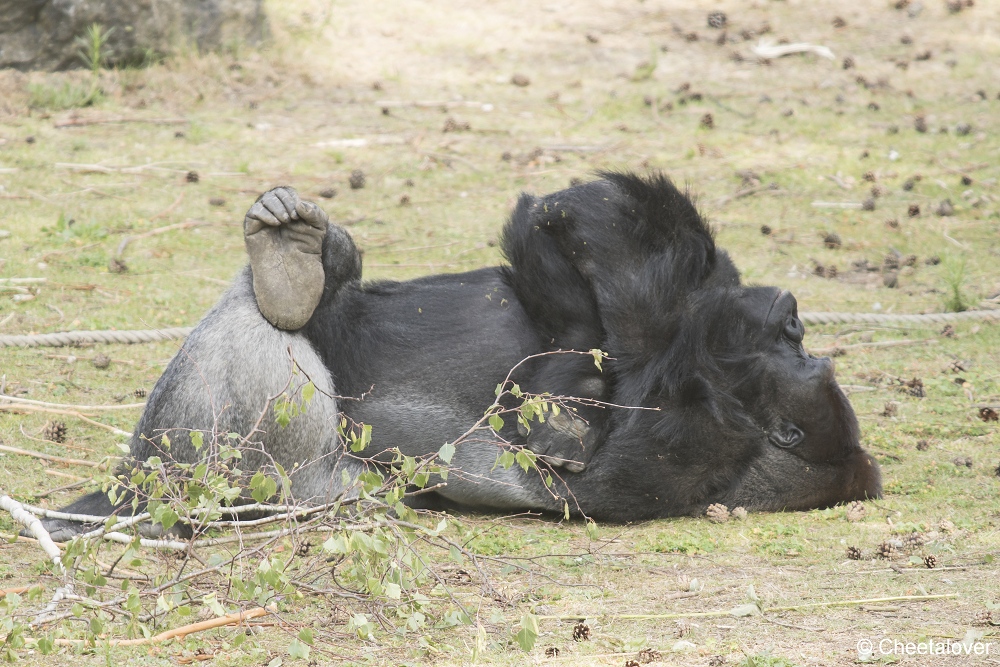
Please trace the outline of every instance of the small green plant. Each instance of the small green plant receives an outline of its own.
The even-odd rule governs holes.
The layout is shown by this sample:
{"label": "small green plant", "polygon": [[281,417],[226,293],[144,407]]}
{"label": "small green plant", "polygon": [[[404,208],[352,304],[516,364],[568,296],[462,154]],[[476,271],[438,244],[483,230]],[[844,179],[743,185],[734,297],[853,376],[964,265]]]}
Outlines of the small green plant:
{"label": "small green plant", "polygon": [[945,298],[945,307],[948,312],[963,312],[969,307],[962,289],[966,274],[966,259],[963,255],[960,260],[956,260],[952,259],[945,262],[945,280],[948,287]]}
{"label": "small green plant", "polygon": [[101,101],[104,97],[99,88],[89,84],[83,85],[67,82],[60,86],[51,86],[43,84],[28,84],[29,103],[29,108],[52,110],[56,111],[91,106]]}
{"label": "small green plant", "polygon": [[79,56],[95,78],[107,62],[112,53],[111,49],[107,47],[107,43],[116,28],[113,27],[105,31],[100,24],[94,23],[88,27],[85,35],[77,38],[75,42],[80,47]]}

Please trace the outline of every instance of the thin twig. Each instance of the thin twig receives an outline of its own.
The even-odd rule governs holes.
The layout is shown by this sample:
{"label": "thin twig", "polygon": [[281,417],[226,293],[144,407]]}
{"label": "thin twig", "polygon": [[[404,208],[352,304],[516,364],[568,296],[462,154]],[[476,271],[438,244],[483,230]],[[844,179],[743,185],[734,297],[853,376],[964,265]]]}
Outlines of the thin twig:
{"label": "thin twig", "polygon": [[56,128],[61,128],[105,124],[143,123],[152,124],[187,124],[189,120],[181,118],[128,118],[122,117],[86,119],[73,116],[57,121],[52,125]]}
{"label": "thin twig", "polygon": [[95,462],[77,459],[60,457],[23,449],[12,447],[5,445],[0,445],[0,451],[22,455],[40,459],[50,461],[72,465],[78,465],[97,468],[101,466],[103,462]]}
{"label": "thin twig", "polygon": [[[239,624],[245,621],[265,615],[268,611],[261,606],[247,611],[242,611],[217,618],[186,625],[146,638],[118,640],[106,640],[110,646],[136,646],[160,643],[176,638],[182,639],[188,635],[226,626]],[[86,642],[84,640],[56,639],[56,645],[76,646]]]}
{"label": "thin twig", "polygon": [[32,405],[66,410],[91,411],[111,411],[146,407],[144,403],[137,403],[114,405],[85,405],[63,404],[53,403],[20,398],[4,394],[0,396],[0,402],[4,401],[17,404]]}
{"label": "thin twig", "polygon": [[[958,593],[945,594],[902,596],[880,598],[856,599],[833,601],[810,603],[780,607],[761,608],[761,613],[767,613],[823,607],[842,606],[851,606],[874,603],[904,601],[923,601],[958,597]],[[538,620],[558,620],[563,621],[582,620],[594,617],[624,620],[659,620],[692,617],[709,617],[726,616],[731,614],[731,610],[718,610],[706,612],[686,612],[666,614],[598,614],[576,615],[539,615]]]}

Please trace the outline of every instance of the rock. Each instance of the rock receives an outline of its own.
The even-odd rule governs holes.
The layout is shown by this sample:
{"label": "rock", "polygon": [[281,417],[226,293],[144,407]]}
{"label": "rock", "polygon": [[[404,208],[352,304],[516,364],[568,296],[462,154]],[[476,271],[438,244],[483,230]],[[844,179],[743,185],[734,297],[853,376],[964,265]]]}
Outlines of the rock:
{"label": "rock", "polygon": [[116,64],[143,62],[149,52],[168,55],[186,43],[196,44],[199,51],[213,50],[233,43],[258,44],[268,33],[263,0],[135,0],[127,3],[116,0],[0,0],[0,67],[22,70],[61,70],[84,67],[77,38],[83,38],[92,24],[99,24],[107,35],[107,63]]}

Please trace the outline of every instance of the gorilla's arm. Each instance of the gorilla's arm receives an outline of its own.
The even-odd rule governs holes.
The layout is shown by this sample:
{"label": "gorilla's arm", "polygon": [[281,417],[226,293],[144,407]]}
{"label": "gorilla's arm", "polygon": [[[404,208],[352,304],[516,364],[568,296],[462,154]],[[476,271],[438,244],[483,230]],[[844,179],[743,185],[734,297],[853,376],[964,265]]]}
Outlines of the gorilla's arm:
{"label": "gorilla's arm", "polygon": [[[535,223],[542,202],[528,195],[522,195],[502,235],[501,246],[509,265],[504,269],[504,278],[537,329],[544,350],[551,352],[564,351],[587,352],[601,346],[604,336],[596,301],[589,282],[563,253],[554,239]],[[565,401],[563,411],[541,423],[533,423],[527,438],[528,447],[552,465],[564,465],[571,472],[578,472],[584,469],[604,435],[608,411],[593,402]],[[608,382],[589,354],[555,354],[533,360],[521,382],[524,389],[534,393],[546,392],[558,396],[604,401],[608,395]]]}

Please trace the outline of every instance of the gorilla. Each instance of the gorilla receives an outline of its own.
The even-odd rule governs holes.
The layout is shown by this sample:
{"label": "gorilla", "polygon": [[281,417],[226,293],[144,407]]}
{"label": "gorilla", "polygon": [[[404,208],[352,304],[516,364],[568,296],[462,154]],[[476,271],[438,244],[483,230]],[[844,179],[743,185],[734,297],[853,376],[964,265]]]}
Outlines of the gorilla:
{"label": "gorilla", "polygon": [[[457,444],[447,480],[419,501],[477,510],[562,512],[568,501],[571,511],[600,521],[623,522],[702,513],[713,502],[754,511],[806,510],[881,495],[880,471],[875,460],[861,448],[856,414],[835,380],[832,361],[805,353],[795,297],[778,288],[746,285],[689,198],[661,174],[603,173],[598,180],[542,197],[522,194],[502,233],[505,266],[398,282],[361,282],[362,258],[348,233],[288,186],[264,193],[246,214],[244,229],[249,265],[184,343],[154,387],[130,443],[130,466],[151,456],[182,463],[198,462],[206,454],[192,443],[191,433],[250,435],[259,446],[243,453],[242,469],[267,471],[277,464],[289,471],[296,500],[317,503],[346,491],[365,467],[393,448],[409,456],[431,455],[466,432],[495,400],[498,385],[508,378],[526,392],[561,397],[564,409],[526,427],[509,418],[499,431],[483,430]],[[279,428],[273,399],[305,376],[317,389],[306,410]],[[549,488],[538,471],[496,465],[504,449],[528,447],[558,480]],[[338,423],[371,425],[371,444],[362,459],[348,451]],[[97,491],[69,505],[67,512],[104,515],[120,510]],[[55,539],[69,539],[81,526],[52,519],[46,524]],[[588,352],[597,348],[607,355],[600,366]]]}

